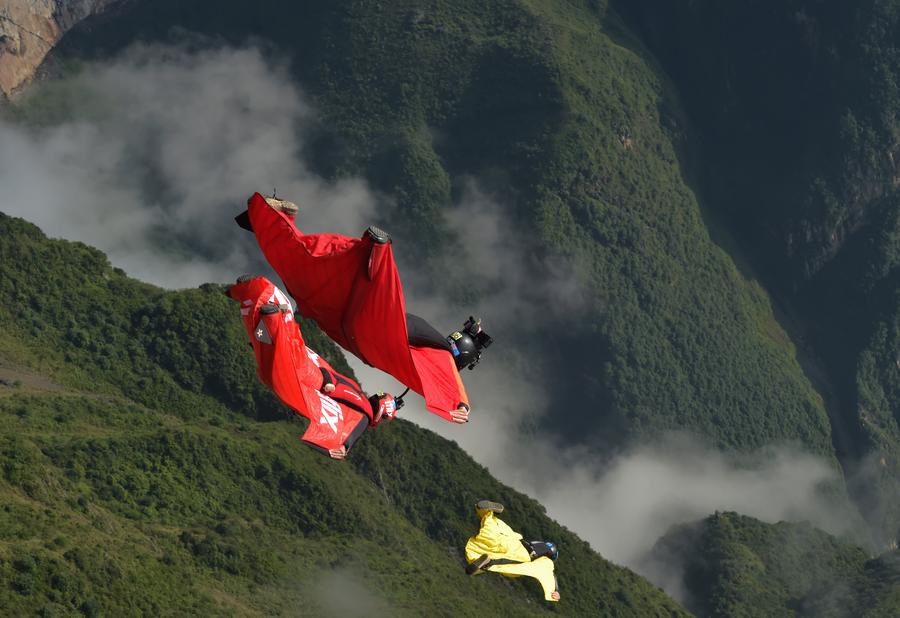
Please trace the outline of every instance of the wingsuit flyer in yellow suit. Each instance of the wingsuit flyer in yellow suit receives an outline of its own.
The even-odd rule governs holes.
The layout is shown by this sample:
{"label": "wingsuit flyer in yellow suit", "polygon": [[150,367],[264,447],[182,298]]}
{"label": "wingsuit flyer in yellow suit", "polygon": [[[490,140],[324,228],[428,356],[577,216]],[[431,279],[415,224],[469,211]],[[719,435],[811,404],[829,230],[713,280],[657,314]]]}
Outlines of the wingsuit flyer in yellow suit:
{"label": "wingsuit flyer in yellow suit", "polygon": [[487,571],[495,572],[510,577],[528,576],[537,579],[543,589],[545,601],[558,601],[560,597],[554,572],[554,561],[559,554],[553,542],[525,541],[522,536],[495,515],[503,511],[503,505],[483,499],[476,504],[476,512],[482,521],[478,534],[469,538],[465,547],[466,559],[468,563],[466,570],[471,576]]}

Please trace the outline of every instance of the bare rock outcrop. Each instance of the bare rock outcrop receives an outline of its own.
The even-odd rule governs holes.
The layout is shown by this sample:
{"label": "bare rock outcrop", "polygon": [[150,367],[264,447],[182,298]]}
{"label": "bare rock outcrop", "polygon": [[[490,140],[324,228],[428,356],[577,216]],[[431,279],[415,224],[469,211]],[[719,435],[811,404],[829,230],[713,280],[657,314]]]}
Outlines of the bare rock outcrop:
{"label": "bare rock outcrop", "polygon": [[119,0],[0,0],[0,93],[7,97],[29,82],[47,54],[68,30],[80,21],[103,10]]}

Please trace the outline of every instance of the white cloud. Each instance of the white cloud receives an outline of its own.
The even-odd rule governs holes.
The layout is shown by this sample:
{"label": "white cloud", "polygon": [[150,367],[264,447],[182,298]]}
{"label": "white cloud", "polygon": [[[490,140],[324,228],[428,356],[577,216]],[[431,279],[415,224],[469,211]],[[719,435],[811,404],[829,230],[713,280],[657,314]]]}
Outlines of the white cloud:
{"label": "white cloud", "polygon": [[[278,193],[301,204],[300,225],[310,231],[331,231],[355,235],[373,219],[376,200],[362,179],[347,179],[332,184],[313,174],[300,158],[302,129],[313,114],[283,68],[270,65],[256,49],[221,49],[192,54],[178,48],[137,46],[109,63],[90,65],[56,93],[71,110],[71,120],[42,127],[23,127],[0,122],[0,210],[35,222],[50,235],[86,242],[108,253],[112,262],[136,277],[170,287],[187,287],[265,268],[253,238],[232,223],[250,192],[278,187]],[[470,312],[485,317],[485,329],[497,339],[476,371],[463,373],[473,404],[472,423],[456,427],[425,412],[417,395],[411,395],[401,415],[454,440],[502,480],[544,502],[550,514],[582,536],[606,557],[632,567],[670,525],[730,508],[769,521],[806,518],[832,532],[841,528],[816,488],[834,476],[834,470],[811,456],[782,449],[747,463],[682,439],[635,449],[601,465],[580,449],[558,443],[552,434],[535,435],[536,420],[546,414],[545,426],[571,422],[566,412],[552,407],[552,389],[570,386],[542,384],[531,372],[527,333],[551,314],[558,319],[576,320],[588,301],[578,265],[554,256],[537,257],[527,234],[516,233],[503,207],[470,182],[460,203],[446,213],[449,225],[465,239],[466,260],[488,292],[478,306],[462,311],[449,296],[423,296],[414,283],[424,275],[401,259],[409,309],[443,329],[458,328]],[[369,390],[402,391],[388,376],[355,362],[357,373]]]}
{"label": "white cloud", "polygon": [[[527,237],[515,232],[501,206],[470,183],[461,203],[447,213],[450,226],[463,234],[470,263],[477,265],[478,275],[496,284],[475,309],[485,317],[485,330],[502,335],[474,371],[462,371],[473,409],[469,425],[455,426],[427,412],[418,394],[410,394],[401,416],[453,440],[501,480],[545,504],[548,514],[577,533],[608,559],[645,573],[677,595],[680,573],[664,573],[643,559],[659,537],[673,525],[700,519],[717,511],[732,510],[767,521],[805,520],[838,535],[857,522],[843,499],[830,497],[824,487],[840,483],[839,472],[822,459],[785,444],[745,456],[727,456],[686,435],[673,435],[603,460],[582,446],[561,444],[553,431],[536,429],[575,422],[572,414],[553,405],[554,388],[571,388],[571,384],[545,384],[538,375],[526,335],[555,311],[554,317],[576,320],[588,301],[577,266],[560,259],[535,260]],[[461,319],[450,299],[419,295],[415,285],[405,285],[408,310],[453,327]],[[350,358],[352,366],[367,388],[400,393],[404,388],[384,374]],[[555,303],[538,304],[540,298],[553,298]],[[585,400],[585,409],[598,405]],[[515,513],[507,514],[514,525]]]}
{"label": "white cloud", "polygon": [[378,578],[366,578],[351,569],[338,567],[321,571],[311,582],[306,593],[309,598],[317,607],[318,615],[339,618],[372,618],[396,615],[396,611],[371,586],[371,582],[377,582]]}
{"label": "white cloud", "polygon": [[289,196],[303,208],[303,225],[313,230],[343,231],[355,234],[370,221],[375,202],[364,181],[353,178],[330,184],[311,172],[300,159],[301,130],[311,119],[311,111],[282,67],[269,65],[256,49],[222,49],[192,53],[173,47],[136,46],[111,62],[88,65],[64,85],[39,86],[34,96],[61,97],[71,119],[50,126],[26,127],[0,123],[0,185],[4,186],[0,210],[38,224],[48,235],[84,241],[106,252],[113,263],[136,277],[169,287],[193,286],[209,280],[225,280],[263,265],[252,238],[234,225],[232,218],[244,208],[246,198],[255,190]]}

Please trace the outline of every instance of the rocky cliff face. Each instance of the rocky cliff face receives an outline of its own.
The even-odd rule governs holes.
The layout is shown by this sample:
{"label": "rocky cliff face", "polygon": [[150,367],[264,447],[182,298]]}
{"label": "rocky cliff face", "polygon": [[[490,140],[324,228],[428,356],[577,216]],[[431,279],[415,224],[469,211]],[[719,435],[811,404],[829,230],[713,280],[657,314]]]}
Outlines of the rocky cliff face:
{"label": "rocky cliff face", "polygon": [[117,0],[0,0],[0,91],[4,97],[8,97],[32,78],[37,68],[51,49],[69,29],[83,19],[102,11]]}

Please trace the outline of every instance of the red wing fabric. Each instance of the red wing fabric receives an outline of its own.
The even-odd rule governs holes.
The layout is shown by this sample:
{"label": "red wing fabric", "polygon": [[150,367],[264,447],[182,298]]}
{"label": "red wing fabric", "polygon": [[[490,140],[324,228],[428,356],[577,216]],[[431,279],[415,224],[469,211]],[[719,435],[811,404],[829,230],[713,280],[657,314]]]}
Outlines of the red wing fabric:
{"label": "red wing fabric", "polygon": [[303,234],[286,215],[269,207],[261,195],[256,192],[248,202],[249,218],[262,252],[297,302],[299,312],[314,320],[333,340],[368,364],[389,373],[405,385],[424,396],[428,410],[450,421],[450,411],[456,409],[460,403],[468,404],[468,398],[451,354],[443,350],[410,346],[408,342],[405,305],[399,276],[390,244],[377,244],[369,237],[351,238],[334,234]]}
{"label": "red wing fabric", "polygon": [[[282,402],[311,422],[301,439],[319,450],[326,451],[345,445],[349,448],[368,425],[368,419],[361,413],[337,402],[320,392],[323,381],[320,365],[333,371],[327,363],[306,347],[298,326],[294,320],[289,301],[283,292],[262,276],[237,284],[229,288],[229,296],[240,303],[242,320],[255,354],[259,379],[273,390]],[[271,313],[260,312],[264,305],[278,310]]]}

